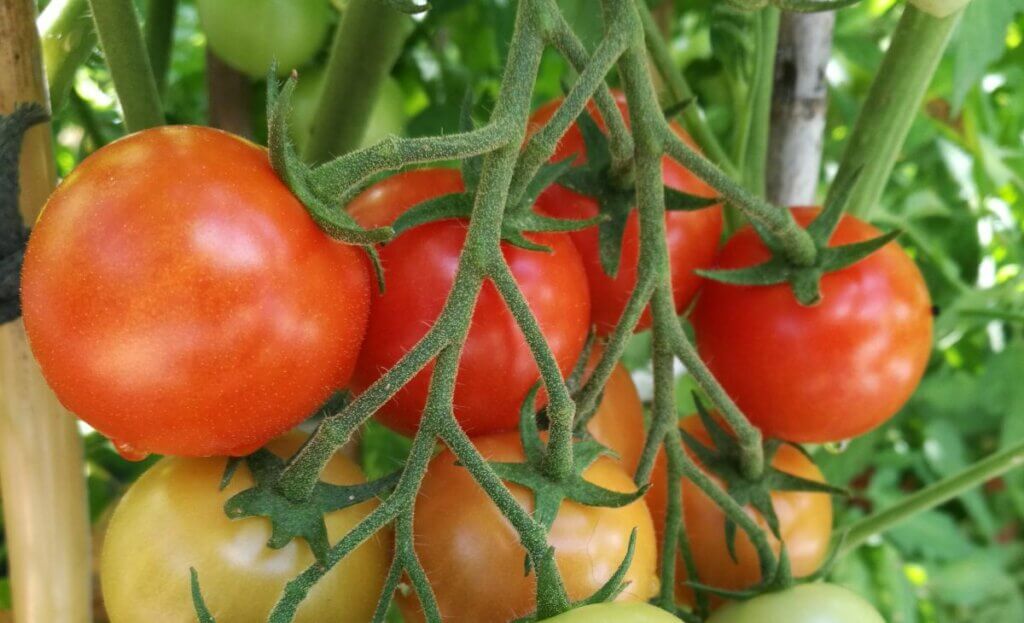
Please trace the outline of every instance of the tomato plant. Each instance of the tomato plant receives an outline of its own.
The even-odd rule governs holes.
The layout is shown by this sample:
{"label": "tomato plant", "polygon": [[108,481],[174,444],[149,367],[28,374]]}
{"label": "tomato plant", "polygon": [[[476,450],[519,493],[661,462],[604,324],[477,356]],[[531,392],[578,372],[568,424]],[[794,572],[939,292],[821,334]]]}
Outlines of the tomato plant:
{"label": "tomato plant", "polygon": [[309,62],[323,45],[330,31],[332,12],[329,0],[198,0],[197,6],[203,29],[212,50],[228,64],[254,78],[265,78],[272,63],[276,62],[278,74],[283,76]]}
{"label": "tomato plant", "polygon": [[[608,275],[601,263],[599,231],[595,227],[570,233],[585,264],[592,298],[593,320],[600,334],[607,334],[614,328],[636,284],[639,255],[639,219],[635,209],[627,218],[622,240],[620,264],[616,276]],[[722,215],[720,206],[693,212],[671,212],[665,216],[666,236],[672,274],[673,294],[677,311],[682,312],[696,293],[701,281],[695,270],[709,267],[714,259],[722,229]],[[600,211],[598,201],[556,184],[548,188],[539,198],[538,210],[556,217],[582,219],[597,216]],[[696,196],[713,197],[714,191],[687,169],[666,156],[663,160],[664,184],[670,188]],[[574,124],[561,140],[552,160],[559,161],[574,157],[576,163],[587,162],[582,131]],[[553,100],[537,110],[530,120],[534,127],[541,127],[555,112],[562,100]],[[618,91],[615,98],[623,116],[629,117],[624,95]],[[638,323],[636,330],[644,330],[652,324],[649,310]],[[590,113],[603,128],[604,122],[592,105]],[[678,134],[689,139],[680,126],[673,126]]]}
{"label": "tomato plant", "polygon": [[769,593],[744,602],[729,605],[713,615],[707,623],[762,623],[768,621],[786,621],[790,623],[883,623],[882,617],[872,605],[850,590],[831,584],[806,584],[777,593]]}
{"label": "tomato plant", "polygon": [[[699,582],[721,589],[737,591],[756,585],[761,578],[758,555],[747,534],[737,529],[734,542],[735,558],[730,555],[725,527],[726,515],[718,505],[690,480],[683,479],[682,491],[685,532],[690,541]],[[797,577],[807,576],[818,570],[829,550],[833,519],[832,502],[827,494],[802,491],[771,491],[771,502],[778,519],[779,530],[793,573]],[[770,464],[781,472],[816,482],[825,481],[822,473],[808,457],[792,446],[782,445]],[[665,519],[667,476],[664,455],[658,458],[652,477],[652,486],[647,498],[659,537],[663,537]],[[714,448],[710,435],[698,417],[692,416],[683,420],[681,427],[701,443]],[[680,561],[677,571],[677,593],[682,600],[692,603],[693,593],[685,584],[688,580],[685,567]],[[764,517],[749,507],[746,511],[753,516],[769,537],[773,550],[779,552],[780,544],[771,534]]]}
{"label": "tomato plant", "polygon": [[[365,389],[421,339],[442,309],[454,279],[466,233],[466,224],[452,219],[422,225],[404,232],[380,250],[387,288],[384,294],[374,293],[367,335],[353,381],[357,390]],[[474,318],[461,356],[454,405],[455,415],[468,433],[481,434],[515,429],[520,407],[532,385],[540,378],[536,363],[515,319],[492,284],[485,283],[475,307]],[[588,330],[590,302],[581,261],[567,234],[526,234],[532,241],[550,248],[552,252],[530,251],[503,242],[502,251],[564,374],[571,369],[582,350]],[[401,173],[373,186],[353,201],[349,212],[365,227],[389,224],[408,208],[429,198],[464,190],[457,170],[429,169]],[[386,425],[406,434],[415,431],[425,402],[430,376],[430,366],[401,389],[377,414]]]}
{"label": "tomato plant", "polygon": [[[594,439],[612,450],[617,454],[626,470],[631,474],[635,472],[645,443],[643,406],[641,402],[635,385],[628,370],[620,363],[615,368],[605,386],[601,401],[595,413],[588,423],[587,428]],[[599,353],[595,352],[591,359],[594,364]]]}
{"label": "tomato plant", "polygon": [[[534,607],[534,576],[523,574],[525,552],[514,529],[451,453],[443,452],[431,462],[416,502],[415,543],[424,568],[434,590],[443,619],[451,623],[508,620],[531,613]],[[637,529],[636,552],[624,580],[630,582],[618,599],[625,601],[645,601],[657,591],[655,536],[649,510],[641,499],[621,508],[590,507],[564,501],[548,536],[571,599],[588,597],[606,582],[624,559],[631,530]],[[626,493],[636,488],[630,476],[613,459],[605,457],[592,464],[582,475],[588,482]],[[517,462],[525,458],[517,433],[478,437],[473,442],[488,461]],[[531,492],[517,485],[509,485],[520,506],[532,511],[533,503]],[[417,621],[415,605],[406,601],[402,611]]]}
{"label": "tomato plant", "polygon": [[662,609],[648,604],[632,603],[606,603],[591,605],[577,608],[563,614],[543,620],[550,623],[677,623],[681,620]]}
{"label": "tomato plant", "polygon": [[[919,269],[900,247],[892,243],[852,266],[826,275],[821,280],[822,302],[813,306],[800,306],[788,286],[738,286],[715,282],[706,284],[692,316],[700,353],[724,388],[754,424],[769,436],[795,442],[818,443],[848,439],[866,433],[894,415],[917,387],[928,361],[932,340],[932,303]],[[743,229],[724,246],[716,264],[722,268],[748,267],[769,259],[768,251],[752,229]],[[832,245],[861,242],[880,234],[873,227],[851,216],[843,217],[831,240]],[[798,208],[792,214],[805,227],[818,213],[818,209]]]}
{"label": "tomato plant", "polygon": [[192,456],[246,454],[308,417],[334,390],[344,387],[352,373],[369,313],[370,278],[359,249],[330,241],[270,167],[266,151],[229,134],[196,126],[148,130],[115,142],[84,161],[50,198],[28,244],[22,277],[22,299],[29,342],[49,384],[67,408],[129,451]]}
{"label": "tomato plant", "polygon": [[[126,493],[111,518],[104,541],[100,569],[104,601],[111,623],[168,620],[195,620],[189,581],[191,567],[195,569],[201,582],[204,598],[218,621],[265,621],[285,584],[315,561],[306,543],[294,541],[275,551],[265,545],[271,536],[271,523],[265,518],[228,519],[223,510],[226,500],[254,484],[246,466],[240,467],[223,490],[219,486],[227,462],[222,458],[165,458],[149,469]],[[316,623],[327,620],[360,623],[370,620],[387,571],[391,543],[388,533],[373,536],[325,576],[301,607],[294,621]],[[377,506],[372,500],[325,516],[330,539],[338,540]],[[365,481],[362,472],[351,460],[335,454],[322,474],[325,482],[348,486]],[[272,442],[268,448],[285,458],[301,446],[302,435],[292,435]]]}

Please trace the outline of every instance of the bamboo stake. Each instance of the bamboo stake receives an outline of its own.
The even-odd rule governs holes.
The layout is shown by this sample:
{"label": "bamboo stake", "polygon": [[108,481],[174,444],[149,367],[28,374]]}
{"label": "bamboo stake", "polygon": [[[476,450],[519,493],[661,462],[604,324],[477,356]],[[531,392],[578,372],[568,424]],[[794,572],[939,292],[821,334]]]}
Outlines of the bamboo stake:
{"label": "bamboo stake", "polygon": [[[42,377],[28,347],[23,325],[19,320],[0,327],[0,471],[7,542],[10,552],[10,578],[16,623],[77,623],[90,621],[92,602],[88,521],[81,443],[74,420],[59,404]],[[48,96],[42,69],[40,46],[35,24],[35,4],[33,0],[3,0],[0,9],[0,113],[9,114],[17,103],[35,101],[48,106]],[[55,175],[49,124],[33,127],[26,135],[20,162],[20,208],[27,222],[33,222],[53,187]]]}

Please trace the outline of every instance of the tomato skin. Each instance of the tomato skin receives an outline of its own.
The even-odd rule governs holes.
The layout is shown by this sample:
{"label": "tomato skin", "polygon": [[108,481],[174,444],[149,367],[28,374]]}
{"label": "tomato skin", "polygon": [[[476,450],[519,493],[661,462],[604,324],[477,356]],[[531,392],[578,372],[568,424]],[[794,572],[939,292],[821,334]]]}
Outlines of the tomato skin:
{"label": "tomato skin", "polygon": [[312,60],[323,45],[334,21],[329,0],[197,0],[197,9],[208,44],[221,59],[234,68],[256,79],[266,78],[272,62],[277,62],[277,76],[282,77]]}
{"label": "tomato skin", "polygon": [[[592,297],[593,320],[600,335],[608,335],[617,323],[636,284],[639,253],[639,217],[635,209],[627,219],[622,245],[620,265],[616,278],[608,276],[601,265],[599,235],[596,226],[570,233],[585,263]],[[677,311],[682,312],[689,304],[703,280],[693,271],[711,266],[719,245],[723,224],[721,206],[715,206],[694,212],[671,212],[666,215],[666,238],[671,264],[673,295]],[[555,184],[544,191],[538,200],[538,208],[542,213],[561,218],[584,219],[599,215],[599,206],[595,200]],[[713,197],[717,193],[675,160],[665,157],[663,161],[663,173],[666,186],[691,195]],[[560,161],[575,155],[577,163],[586,162],[585,148],[581,132],[575,123],[562,138],[552,160]],[[537,110],[531,119],[534,132],[552,117],[562,101],[556,100]],[[635,330],[641,331],[652,325],[649,308],[643,314]],[[625,96],[616,92],[617,103],[628,120]],[[595,106],[591,105],[591,115],[604,127]],[[681,128],[674,124],[674,130],[692,144]]]}
{"label": "tomato skin", "polygon": [[[241,465],[224,491],[218,490],[226,460],[173,457],[163,459],[146,472],[125,494],[111,517],[103,545],[100,573],[105,604],[112,623],[132,623],[142,621],[195,621],[190,588],[190,567],[196,568],[204,600],[218,622],[241,623],[265,620],[287,584],[315,561],[305,541],[295,541],[276,551],[265,546],[271,534],[270,522],[260,516],[231,521],[222,508],[229,498],[253,485],[246,465]],[[296,623],[317,623],[328,620],[343,623],[363,623],[371,618],[390,563],[391,535],[385,531],[370,538],[328,572],[298,609]],[[378,505],[373,500],[329,514],[326,519],[330,542],[335,543]],[[330,460],[322,478],[333,484],[356,484],[366,481],[358,467],[339,453]],[[291,435],[271,443],[270,449],[285,458],[297,450],[305,436]]]}
{"label": "tomato skin", "polygon": [[[354,389],[363,391],[392,366],[425,335],[442,310],[453,282],[468,228],[465,222],[453,219],[429,223],[402,233],[379,251],[388,288],[382,296],[375,290],[367,336],[353,379]],[[460,361],[454,400],[455,415],[469,434],[476,435],[516,429],[521,403],[540,376],[536,363],[515,321],[493,284],[488,281],[483,286]],[[503,253],[565,376],[569,373],[583,349],[588,330],[590,306],[583,265],[567,234],[526,234],[529,239],[553,249],[551,253],[527,251],[502,242]],[[409,207],[429,198],[463,189],[458,171],[427,169],[400,174],[373,186],[353,201],[349,209],[358,222],[367,227],[388,224]],[[426,399],[432,363],[408,383],[378,412],[377,417],[394,430],[410,435],[416,430]]]}
{"label": "tomato skin", "polygon": [[765,594],[744,602],[730,604],[712,615],[707,623],[765,623],[771,621],[785,621],[789,623],[884,623],[883,618],[871,604],[848,589],[836,585],[819,583],[800,585],[782,592]]}
{"label": "tomato skin", "polygon": [[[772,286],[736,286],[708,281],[698,301],[692,318],[701,357],[741,409],[766,435],[800,443],[819,443],[844,440],[864,434],[892,417],[913,393],[926,367],[931,347],[932,331],[931,302],[922,275],[910,257],[894,242],[851,267],[825,275],[821,282],[822,302],[808,308],[797,303],[788,284]],[[751,228],[739,231],[724,247],[717,263],[720,268],[747,267],[768,260],[769,253]],[[876,229],[852,216],[843,216],[830,245],[850,244],[880,235]],[[795,208],[792,215],[804,227],[820,212],[812,208]]]}
{"label": "tomato skin", "polygon": [[560,615],[542,620],[546,623],[678,623],[682,621],[668,612],[649,604],[639,603],[601,603],[574,609]]}
{"label": "tomato skin", "polygon": [[[511,621],[534,610],[535,575],[524,576],[523,568],[525,552],[514,529],[465,469],[456,465],[454,455],[447,450],[431,461],[415,506],[415,540],[419,556],[436,595],[443,620],[447,623],[469,623]],[[641,499],[619,509],[588,507],[564,501],[548,537],[570,598],[577,601],[594,593],[610,578],[624,558],[632,528],[638,528],[636,550],[625,581],[632,582],[619,597],[619,601],[644,601],[654,595],[658,587],[654,530],[646,504]],[[483,456],[491,461],[518,462],[525,460],[517,433],[479,437],[473,440]],[[583,473],[588,481],[618,491],[636,490],[631,478],[613,459],[602,457]],[[523,508],[533,511],[533,493],[515,484],[509,488]],[[423,620],[413,599],[399,600],[407,621]]]}
{"label": "tomato skin", "polygon": [[200,127],[167,127],[134,134],[109,145],[87,158],[50,197],[28,243],[22,277],[24,320],[30,344],[49,384],[68,409],[121,445],[136,451],[191,456],[246,454],[303,420],[351,376],[369,313],[370,278],[361,250],[329,240],[272,170],[265,150],[227,133]]}
{"label": "tomato skin", "polygon": [[[615,367],[605,387],[602,399],[597,410],[586,426],[594,439],[615,452],[628,473],[635,474],[646,440],[643,406],[629,371],[620,362]],[[591,356],[590,365],[595,367],[600,358],[600,354],[596,348]]]}
{"label": "tomato skin", "polygon": [[[729,590],[742,590],[757,584],[761,578],[757,553],[747,534],[741,529],[737,530],[735,542],[736,562],[730,558],[724,529],[726,518],[721,509],[692,482],[684,477],[682,487],[685,528],[690,541],[700,582],[718,588]],[[830,497],[824,493],[773,491],[771,497],[794,577],[805,577],[817,571],[827,556],[832,532],[833,511]],[[824,476],[814,463],[798,449],[788,445],[782,445],[772,461],[772,467],[811,481],[824,482]],[[663,451],[656,462],[647,499],[660,540],[663,536],[666,509],[667,473],[666,462]],[[709,447],[713,447],[710,437],[698,417],[692,416],[682,420],[680,427]],[[687,581],[685,566],[680,561],[677,567],[677,598],[688,603],[693,603],[693,592],[683,584]],[[760,514],[748,508],[748,512],[765,531],[773,550],[778,554],[780,547]]]}

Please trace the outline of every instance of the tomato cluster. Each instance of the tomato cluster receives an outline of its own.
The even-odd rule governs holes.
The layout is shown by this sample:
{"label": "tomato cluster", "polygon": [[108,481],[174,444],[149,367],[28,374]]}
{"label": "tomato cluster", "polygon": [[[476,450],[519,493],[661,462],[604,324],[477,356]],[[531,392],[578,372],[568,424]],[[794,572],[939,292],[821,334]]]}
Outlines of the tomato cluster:
{"label": "tomato cluster", "polygon": [[[271,528],[262,518],[230,522],[221,510],[225,500],[254,482],[243,468],[219,491],[225,456],[245,456],[301,422],[338,389],[363,393],[417,345],[441,314],[459,269],[469,221],[452,217],[411,227],[378,248],[385,289],[374,287],[369,256],[324,234],[273,170],[264,149],[206,127],[152,129],[115,142],[88,158],[51,197],[32,235],[24,263],[23,306],[30,343],[48,381],[67,407],[129,452],[170,454],[130,489],[111,520],[103,555],[104,594],[113,621],[148,620],[191,613],[187,570],[197,568],[217,620],[256,620],[266,615],[285,582],[313,561],[308,548],[295,542],[277,551],[263,547]],[[680,314],[691,307],[699,351],[728,393],[766,436],[793,442],[837,441],[861,434],[890,418],[909,397],[927,362],[931,332],[929,297],[915,264],[893,243],[859,263],[821,277],[822,303],[801,307],[787,285],[735,286],[700,278],[699,269],[748,267],[767,260],[770,252],[752,228],[741,229],[720,249],[722,206],[671,214],[665,220],[675,305]],[[505,621],[529,615],[534,607],[534,575],[522,573],[526,552],[516,531],[450,451],[443,451],[429,465],[415,505],[414,542],[445,621]],[[523,233],[542,250],[501,242],[502,254],[563,375],[579,364],[591,330],[604,337],[616,326],[637,280],[640,227],[635,210],[626,222],[618,274],[606,275],[597,230]],[[522,406],[541,376],[530,346],[494,283],[484,280],[455,374],[453,415],[487,461],[524,462],[517,426]],[[668,504],[665,459],[659,456],[647,496],[615,509],[564,501],[548,533],[570,600],[584,600],[614,575],[636,530],[635,551],[618,600],[644,602],[658,593],[658,553]],[[724,512],[699,487],[685,478],[681,486],[686,529],[699,582],[724,589],[745,590],[762,581],[757,553],[746,533],[728,537]],[[581,472],[587,483],[629,493],[645,442],[644,408],[628,371],[616,367],[587,432],[612,451]],[[748,508],[778,554],[784,547],[795,576],[810,576],[824,560],[831,536],[832,508],[826,493],[774,490],[770,501],[778,520],[777,537],[761,514]],[[388,535],[383,534],[360,547],[318,584],[296,619],[313,621],[342,612],[353,621],[368,619],[387,570]],[[349,213],[364,228],[387,226],[424,201],[467,191],[460,171],[435,168],[406,171],[381,180],[350,202]],[[433,364],[398,390],[376,414],[380,422],[410,436],[421,424]],[[787,601],[797,592],[838,604],[834,587],[800,588],[718,611],[715,622],[747,621],[777,610],[792,615]],[[599,215],[600,201],[555,184],[542,193],[534,209],[551,217],[580,219]],[[643,605],[602,604],[567,613],[556,620],[655,621],[672,617]],[[814,483],[825,480],[810,458],[785,444],[772,455],[770,469]],[[666,185],[692,195],[714,198],[712,191],[677,162],[664,160]],[[327,515],[332,543],[374,508],[372,502]],[[856,244],[878,233],[849,215],[840,222],[830,244]],[[575,126],[562,141],[554,159],[588,163],[582,132]],[[322,477],[338,485],[363,481],[358,468],[336,456]],[[680,423],[688,437],[715,449],[715,438],[696,417]],[[518,503],[532,513],[535,501],[527,487],[508,485]],[[256,590],[232,591],[230,578],[242,566]],[[676,596],[692,603],[686,567],[679,565]],[[414,598],[398,599],[409,621],[423,616]],[[269,446],[286,457],[300,445],[288,437]],[[806,227],[819,211],[803,207],[792,213]],[[544,123],[558,102],[538,110],[533,123]],[[693,455],[700,468],[721,484],[720,474]],[[652,324],[648,310],[634,329]]]}

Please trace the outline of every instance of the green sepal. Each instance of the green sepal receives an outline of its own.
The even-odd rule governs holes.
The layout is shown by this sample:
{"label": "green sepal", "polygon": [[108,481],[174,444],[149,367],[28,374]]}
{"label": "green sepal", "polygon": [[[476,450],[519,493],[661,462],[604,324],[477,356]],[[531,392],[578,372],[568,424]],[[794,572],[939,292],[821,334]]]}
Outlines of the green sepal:
{"label": "green sepal", "polygon": [[526,186],[522,198],[514,211],[530,212],[544,190],[557,181],[573,168],[573,158],[571,157],[555,163],[549,163],[542,166]]}
{"label": "green sepal", "polygon": [[577,126],[580,131],[583,141],[588,164],[595,170],[603,170],[610,166],[612,161],[610,145],[607,137],[590,114],[589,110],[585,109],[577,118]]}
{"label": "green sepal", "polygon": [[665,194],[665,206],[667,211],[683,211],[685,212],[701,210],[722,203],[721,199],[716,197],[702,197],[686,193],[670,188],[666,186],[664,190]]}
{"label": "green sepal", "polygon": [[455,218],[468,219],[472,213],[474,198],[470,193],[451,193],[432,198],[415,205],[397,218],[393,224],[393,228],[397,235],[417,226],[437,221]]}
{"label": "green sepal", "polygon": [[289,116],[292,98],[298,78],[294,71],[279,90],[276,75],[276,64],[272,64],[268,73],[267,90],[268,145],[271,164],[275,172],[303,205],[319,228],[332,238],[344,243],[361,246],[367,254],[373,266],[380,291],[384,291],[384,278],[379,257],[373,245],[389,241],[395,235],[391,227],[383,227],[367,230],[361,227],[341,206],[340,201],[335,204],[322,197],[311,184],[312,169],[301,160],[291,140],[289,128]]}
{"label": "green sepal", "polygon": [[895,230],[872,239],[856,243],[824,249],[820,252],[820,261],[821,269],[825,272],[831,272],[843,269],[853,265],[866,258],[897,238],[903,233],[899,230]]}
{"label": "green sepal", "polygon": [[262,449],[244,458],[255,482],[254,486],[235,495],[226,502],[224,508],[228,518],[235,519],[256,516],[266,517],[271,521],[272,533],[267,545],[274,549],[282,548],[296,538],[303,538],[309,545],[317,561],[324,562],[329,549],[329,545],[324,515],[339,510],[364,502],[377,496],[397,483],[400,471],[370,482],[354,485],[335,485],[320,481],[316,483],[308,500],[301,502],[294,502],[278,491],[276,486],[285,466],[285,461],[270,451]]}
{"label": "green sepal", "polygon": [[[479,184],[483,168],[483,155],[475,155],[462,160],[460,166],[463,182],[468,193],[474,194]],[[469,132],[475,130],[476,126],[471,114],[475,102],[473,89],[469,86],[464,95],[460,113],[459,128],[461,132]]]}
{"label": "green sepal", "polygon": [[191,595],[196,616],[198,623],[216,623],[215,619],[209,610],[202,595],[199,583],[198,572],[194,567],[190,567],[190,579]]}
{"label": "green sepal", "polygon": [[[711,446],[706,445],[684,430],[680,430],[685,447],[707,471],[722,482],[725,490],[740,507],[750,507],[759,513],[775,537],[781,541],[779,521],[771,500],[771,492],[776,491],[800,491],[844,496],[848,494],[845,490],[825,483],[807,480],[772,467],[772,461],[782,444],[776,440],[768,440],[764,442],[765,469],[760,477],[751,480],[743,474],[741,458],[743,453],[738,441],[706,408],[698,395],[694,394],[693,398],[697,413],[711,441]],[[735,539],[739,525],[726,515],[724,525],[727,548],[731,558],[736,562]]]}
{"label": "green sepal", "polygon": [[226,489],[234,475],[244,459],[244,457],[228,457],[225,468],[219,486],[219,490],[222,491]]}

